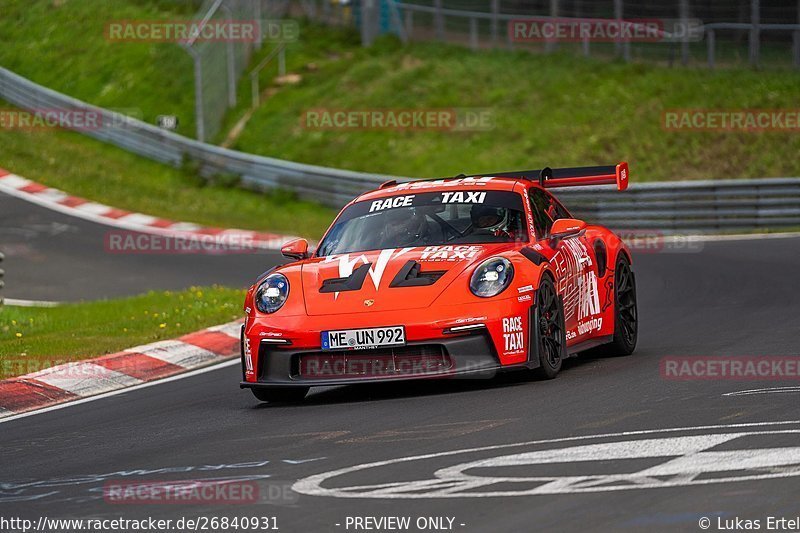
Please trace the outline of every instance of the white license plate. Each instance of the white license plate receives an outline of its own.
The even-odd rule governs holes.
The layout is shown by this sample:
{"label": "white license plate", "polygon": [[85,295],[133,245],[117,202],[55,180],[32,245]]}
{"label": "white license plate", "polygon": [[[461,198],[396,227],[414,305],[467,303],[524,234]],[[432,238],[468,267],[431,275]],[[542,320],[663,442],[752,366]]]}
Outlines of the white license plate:
{"label": "white license plate", "polygon": [[328,331],[322,332],[322,350],[342,350],[406,345],[406,339],[404,326],[390,327],[348,330]]}

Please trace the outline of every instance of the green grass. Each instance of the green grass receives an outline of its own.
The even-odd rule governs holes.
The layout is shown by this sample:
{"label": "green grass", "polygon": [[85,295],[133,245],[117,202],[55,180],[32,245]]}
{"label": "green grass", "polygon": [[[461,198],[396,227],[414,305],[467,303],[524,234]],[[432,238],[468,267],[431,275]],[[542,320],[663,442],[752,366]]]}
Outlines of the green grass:
{"label": "green grass", "polygon": [[21,375],[59,364],[117,352],[134,346],[172,338],[204,328],[241,318],[245,291],[214,286],[197,288],[176,292],[153,292],[129,298],[69,304],[53,308],[31,308],[0,306],[0,379]]}
{"label": "green grass", "polygon": [[[549,56],[500,50],[474,53],[462,47],[430,43],[404,46],[387,37],[368,50],[361,48],[356,32],[302,24],[299,42],[288,45],[288,71],[302,74],[300,85],[282,87],[256,111],[234,148],[289,160],[369,172],[426,177],[550,166],[605,164],[625,159],[631,162],[633,181],[799,175],[800,136],[793,133],[704,133],[664,131],[661,111],[677,108],[796,108],[799,73],[787,70],[707,69],[677,68],[585,58],[564,52]],[[138,108],[151,123],[157,114],[177,114],[181,119],[181,134],[194,132],[192,70],[187,54],[174,43],[109,43],[103,34],[106,22],[123,19],[162,19],[187,17],[197,9],[198,1],[150,0],[85,1],[71,0],[1,0],[0,64],[60,91],[106,107]],[[93,200],[152,215],[219,226],[288,232],[318,238],[336,213],[317,205],[298,201],[286,193],[262,195],[198,178],[191,170],[166,167],[68,131],[23,132],[0,129],[0,165],[18,174]],[[425,109],[476,108],[490,110],[496,127],[489,131],[467,132],[427,131],[315,131],[300,126],[304,111],[316,109]],[[219,141],[246,110],[251,96],[246,74],[239,90],[239,106],[227,115]],[[274,64],[261,74],[262,88],[269,86],[275,74]],[[270,51],[269,43],[251,59],[253,66]]]}
{"label": "green grass", "polygon": [[[174,114],[180,117],[180,134],[194,135],[194,100],[192,66],[187,53],[174,43],[136,43],[108,41],[104,34],[106,23],[115,20],[187,19],[199,8],[199,0],[117,0],[110,2],[99,0],[0,0],[0,43],[0,64],[36,82],[103,107],[138,110],[144,120],[153,123],[157,114]],[[75,133],[63,131],[18,131],[0,128],[0,166],[23,176],[89,199],[125,209],[157,216],[209,225],[291,233],[318,239],[336,213],[312,203],[297,201],[290,193],[259,194],[218,183],[208,183],[189,169],[181,170],[150,161]],[[10,108],[0,100],[0,107]]]}
{"label": "green grass", "polygon": [[188,170],[177,169],[148,160],[73,132],[56,130],[20,131],[0,128],[0,166],[22,176],[85,198],[129,210],[172,219],[222,227],[233,227],[290,233],[318,239],[335,215],[334,211],[311,203],[298,201],[287,193],[261,194],[219,184],[210,184]]}
{"label": "green grass", "polygon": [[[290,160],[369,172],[414,176],[436,176],[555,166],[607,164],[625,159],[630,162],[634,181],[677,179],[732,178],[798,175],[800,171],[800,137],[794,132],[767,133],[666,131],[662,126],[662,112],[671,109],[797,109],[800,73],[790,70],[773,70],[680,68],[583,58],[567,53],[546,55],[496,50],[475,53],[461,47],[430,43],[405,46],[388,37],[369,49],[362,49],[350,38],[334,39],[317,31],[305,31],[300,38],[315,42],[318,51],[315,70],[299,69],[304,78],[298,86],[282,88],[256,112],[233,148]],[[432,108],[488,108],[496,125],[491,131],[471,132],[423,131],[313,131],[300,125],[304,111],[321,108],[329,109]],[[313,48],[310,43],[296,43],[299,49]]]}
{"label": "green grass", "polygon": [[0,0],[0,43],[0,65],[38,83],[88,102],[107,108],[120,108],[138,110],[145,121],[154,123],[158,114],[177,115],[180,119],[179,133],[194,137],[195,128],[192,60],[189,55],[175,43],[115,42],[107,39],[105,33],[106,23],[116,20],[151,20],[184,19],[192,15],[200,3],[195,1],[132,0]]}

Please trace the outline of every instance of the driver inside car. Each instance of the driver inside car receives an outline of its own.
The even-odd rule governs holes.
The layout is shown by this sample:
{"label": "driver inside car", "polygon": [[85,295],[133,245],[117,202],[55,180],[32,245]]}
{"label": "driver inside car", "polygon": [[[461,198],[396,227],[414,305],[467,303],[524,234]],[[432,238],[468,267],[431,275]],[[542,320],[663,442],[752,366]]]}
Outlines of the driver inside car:
{"label": "driver inside car", "polygon": [[405,208],[386,211],[382,221],[384,227],[381,240],[383,248],[412,247],[421,246],[426,244],[430,229],[428,223],[424,214],[413,208]]}
{"label": "driver inside car", "polygon": [[472,206],[470,214],[473,230],[473,234],[500,236],[508,236],[513,238],[513,233],[509,231],[508,227],[509,223],[509,211],[505,208],[493,207],[477,204]]}

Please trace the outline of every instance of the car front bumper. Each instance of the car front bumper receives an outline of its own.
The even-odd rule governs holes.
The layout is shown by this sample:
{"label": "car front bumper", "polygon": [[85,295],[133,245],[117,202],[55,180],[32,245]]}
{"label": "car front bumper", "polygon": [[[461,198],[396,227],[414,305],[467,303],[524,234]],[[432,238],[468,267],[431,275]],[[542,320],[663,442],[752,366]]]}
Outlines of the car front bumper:
{"label": "car front bumper", "polygon": [[[418,310],[377,313],[360,313],[327,317],[258,317],[250,320],[243,330],[242,357],[243,388],[300,386],[321,386],[432,378],[491,378],[499,369],[531,365],[528,351],[529,339],[530,303],[521,302],[516,297],[487,301],[465,306],[449,306]],[[405,325],[407,344],[403,347],[324,352],[321,348],[321,332],[328,330],[367,328],[400,324]],[[508,349],[509,324],[517,324],[515,334],[524,340],[523,345],[516,344]]]}

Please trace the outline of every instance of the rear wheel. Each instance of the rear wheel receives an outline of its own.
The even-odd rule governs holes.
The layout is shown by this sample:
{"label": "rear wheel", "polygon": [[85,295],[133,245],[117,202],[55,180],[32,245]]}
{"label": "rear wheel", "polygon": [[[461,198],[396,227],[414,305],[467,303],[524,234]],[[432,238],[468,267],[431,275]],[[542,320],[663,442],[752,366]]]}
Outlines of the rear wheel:
{"label": "rear wheel", "polygon": [[613,341],[602,348],[603,354],[613,356],[623,356],[630,355],[635,349],[638,338],[638,315],[635,278],[629,261],[624,255],[620,255],[616,265],[615,274],[615,330]]}
{"label": "rear wheel", "polygon": [[260,401],[274,403],[296,403],[302,401],[308,392],[309,387],[289,387],[285,388],[255,388],[251,389],[254,396]]}
{"label": "rear wheel", "polygon": [[563,360],[567,357],[566,344],[566,332],[563,305],[550,278],[544,278],[541,283],[536,293],[536,309],[534,315],[534,322],[530,327],[535,328],[535,336],[539,362],[539,367],[535,369],[536,376],[545,379],[554,379],[561,368]]}

